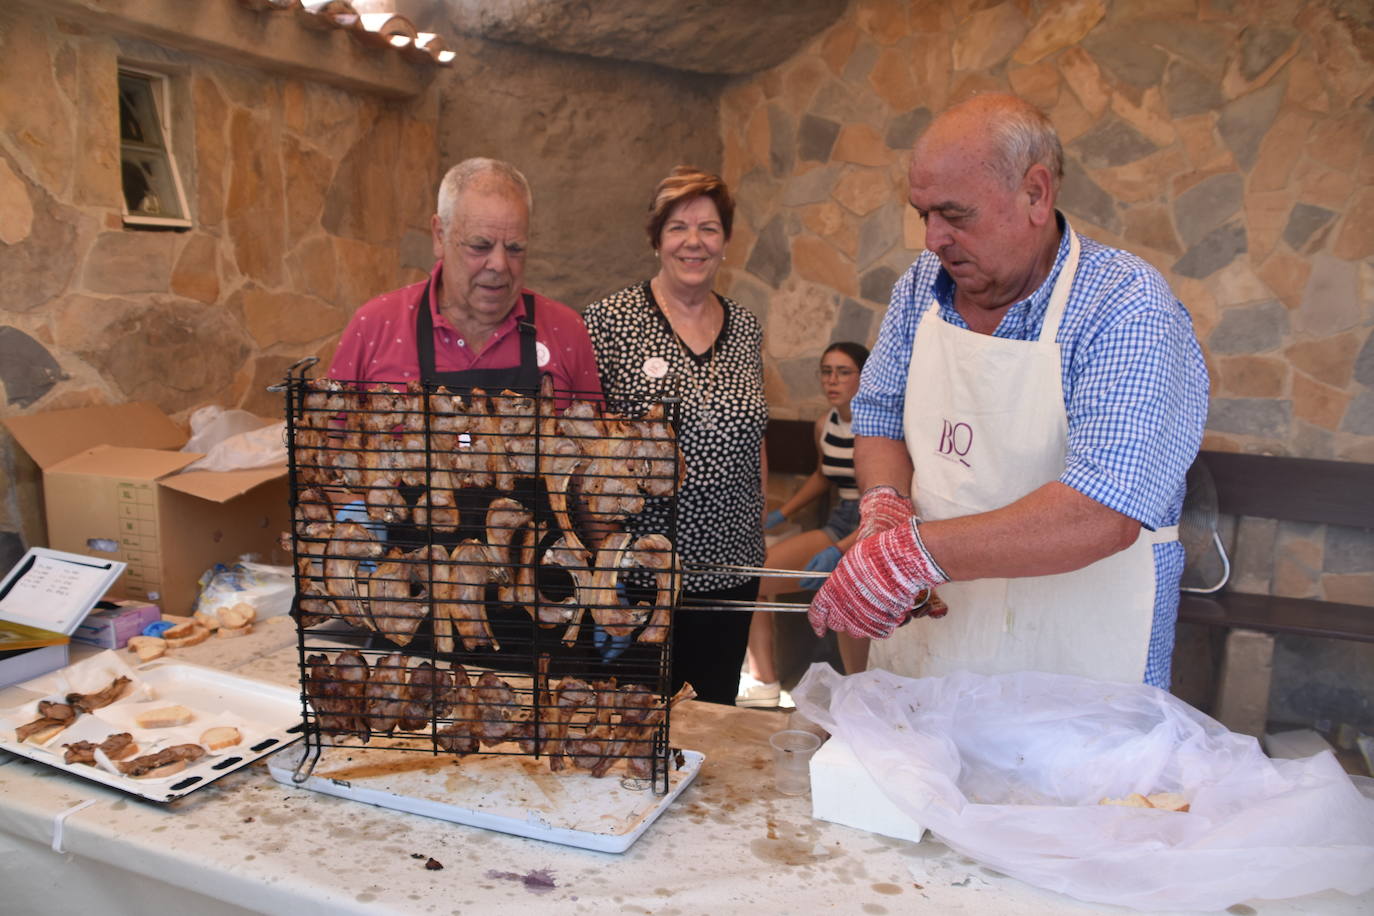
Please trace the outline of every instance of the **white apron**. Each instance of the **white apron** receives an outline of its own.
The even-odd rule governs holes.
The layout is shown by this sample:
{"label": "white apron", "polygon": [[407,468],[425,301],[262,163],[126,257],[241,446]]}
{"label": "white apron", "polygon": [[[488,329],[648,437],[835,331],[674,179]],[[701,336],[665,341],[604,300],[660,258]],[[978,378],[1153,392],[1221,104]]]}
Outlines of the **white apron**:
{"label": "white apron", "polygon": [[[944,322],[935,303],[925,312],[915,334],[905,395],[904,427],[907,447],[914,465],[913,494],[922,518],[931,521],[974,514],[1005,506],[1062,475],[1066,456],[1067,418],[1062,387],[1060,349],[1055,339],[1077,268],[1080,242],[1067,225],[1071,247],[1052,294],[1038,341],[1020,341],[984,335]],[[945,618],[916,620],[872,644],[870,666],[913,677],[940,676],[964,669],[985,675],[1032,669],[1134,684],[1143,681],[1153,617],[1156,577],[1151,543],[1177,539],[1175,526],[1152,533],[1144,529],[1132,546],[1078,571],[1050,576],[948,583],[937,590],[950,609]]]}

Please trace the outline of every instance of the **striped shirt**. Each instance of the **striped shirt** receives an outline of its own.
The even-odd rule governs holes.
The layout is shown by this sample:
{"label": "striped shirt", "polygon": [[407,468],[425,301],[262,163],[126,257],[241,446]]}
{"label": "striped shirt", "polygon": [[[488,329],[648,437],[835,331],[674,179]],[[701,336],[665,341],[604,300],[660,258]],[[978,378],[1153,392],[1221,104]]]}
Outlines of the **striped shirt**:
{"label": "striped shirt", "polygon": [[[1060,482],[1152,529],[1178,523],[1185,491],[1185,475],[1200,446],[1208,408],[1208,375],[1189,315],[1160,274],[1141,258],[1079,236],[1081,251],[1078,269],[1056,340],[1061,345],[1061,375],[1068,421],[1067,456]],[[934,302],[942,319],[959,327],[968,327],[954,306],[954,284],[933,253],[925,251],[898,281],[852,406],[854,434],[903,440],[903,406],[910,356],[918,322]],[[1145,683],[1168,688],[1183,554],[1180,543],[1154,545],[1157,589]],[[993,336],[1016,340],[1037,340],[1053,287],[1069,250],[1066,231],[1053,267],[1038,290],[1006,311]]]}
{"label": "striped shirt", "polygon": [[860,495],[856,484],[853,456],[853,435],[849,421],[841,420],[837,410],[832,408],[821,433],[821,473],[836,487],[839,500],[858,500]]}

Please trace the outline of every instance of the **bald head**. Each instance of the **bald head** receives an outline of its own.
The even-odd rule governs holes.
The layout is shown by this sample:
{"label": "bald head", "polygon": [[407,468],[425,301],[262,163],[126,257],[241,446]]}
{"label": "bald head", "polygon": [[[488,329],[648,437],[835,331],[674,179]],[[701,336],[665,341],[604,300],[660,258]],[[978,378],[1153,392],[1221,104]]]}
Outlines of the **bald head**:
{"label": "bald head", "polygon": [[1017,97],[999,94],[978,96],[952,108],[937,117],[914,147],[908,177],[910,203],[926,224],[925,246],[936,255],[955,286],[955,304],[973,330],[990,334],[1003,313],[1013,303],[1031,294],[1045,277],[1059,247],[1060,233],[1054,204],[1062,168],[1062,150],[1051,124],[1037,109]]}
{"label": "bald head", "polygon": [[979,156],[984,166],[994,173],[1007,188],[1015,187],[1033,165],[1042,164],[1048,172],[1056,195],[1063,173],[1063,151],[1057,133],[1048,118],[1036,107],[1015,95],[991,93],[978,95],[948,109],[936,118],[916,142],[913,153],[916,158],[944,150],[952,143],[957,143]]}

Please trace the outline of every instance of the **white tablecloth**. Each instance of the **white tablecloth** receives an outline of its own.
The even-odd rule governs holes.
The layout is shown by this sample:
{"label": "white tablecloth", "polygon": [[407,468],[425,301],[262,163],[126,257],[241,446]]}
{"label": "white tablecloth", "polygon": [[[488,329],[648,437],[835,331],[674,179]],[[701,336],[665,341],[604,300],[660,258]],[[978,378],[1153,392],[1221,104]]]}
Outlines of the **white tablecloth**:
{"label": "white tablecloth", "polygon": [[[290,914],[503,912],[618,913],[872,913],[1075,914],[1127,911],[1084,904],[989,871],[928,838],[915,845],[811,819],[808,798],[782,796],[773,789],[767,737],[786,723],[778,711],[731,709],[692,702],[674,711],[673,743],[707,755],[700,775],[635,845],[622,855],[593,852],[443,822],[282,786],[271,779],[263,762],[243,769],[167,806],[151,803],[0,751],[0,911],[17,913],[144,914],[151,912],[214,914],[248,911]],[[213,642],[181,654],[188,661],[229,667],[247,676],[291,684],[297,676],[294,638],[286,626],[265,626],[226,653]],[[1291,901],[1251,902],[1247,914],[1373,914],[1374,894],[1353,899],[1334,892]],[[54,826],[61,819],[61,853],[52,849]],[[424,868],[432,857],[443,869]]]}

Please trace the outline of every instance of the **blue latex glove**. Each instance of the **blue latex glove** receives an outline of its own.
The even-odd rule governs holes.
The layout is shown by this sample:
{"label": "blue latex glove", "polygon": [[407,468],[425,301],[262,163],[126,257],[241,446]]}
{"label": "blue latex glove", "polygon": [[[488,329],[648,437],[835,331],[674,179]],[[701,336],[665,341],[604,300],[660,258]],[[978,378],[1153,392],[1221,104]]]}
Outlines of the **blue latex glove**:
{"label": "blue latex glove", "polygon": [[[354,500],[338,509],[335,517],[337,521],[355,523],[361,525],[374,535],[380,542],[385,543],[387,537],[385,523],[373,520],[368,516],[365,502],[361,500]],[[377,564],[372,560],[364,559],[359,562],[358,569],[370,573],[375,572]]]}
{"label": "blue latex glove", "polygon": [[[829,572],[834,570],[838,564],[843,554],[837,546],[831,545],[814,556],[804,567],[805,571],[820,572]],[[802,578],[799,583],[801,588],[811,590],[819,590],[826,580],[824,577]]]}
{"label": "blue latex glove", "polygon": [[[629,647],[633,640],[633,634],[622,636],[613,636],[607,633],[599,624],[593,623],[592,637],[594,646],[603,660],[609,661],[614,659],[620,655]],[[627,589],[625,583],[617,581],[616,592],[619,604],[628,606],[629,602]]]}
{"label": "blue latex glove", "polygon": [[614,636],[608,633],[598,624],[593,624],[592,636],[594,645],[603,660],[610,661],[622,654],[633,642],[633,634],[621,636]]}
{"label": "blue latex glove", "polygon": [[764,523],[764,530],[770,530],[783,524],[787,521],[786,516],[779,510],[773,510],[767,516]]}

